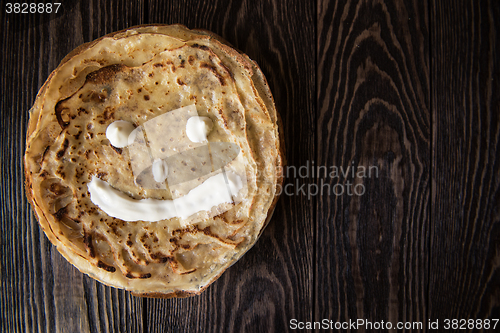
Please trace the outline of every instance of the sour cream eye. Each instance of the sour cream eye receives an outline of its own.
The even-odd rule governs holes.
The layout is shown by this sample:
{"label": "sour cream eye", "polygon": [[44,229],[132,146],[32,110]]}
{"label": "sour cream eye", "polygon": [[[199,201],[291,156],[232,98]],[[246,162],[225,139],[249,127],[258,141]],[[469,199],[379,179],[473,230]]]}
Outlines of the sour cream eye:
{"label": "sour cream eye", "polygon": [[135,129],[134,125],[130,122],[122,120],[117,120],[112,123],[107,127],[106,132],[106,136],[109,141],[111,145],[117,148],[122,148],[126,147],[129,143],[128,139],[131,132]]}
{"label": "sour cream eye", "polygon": [[212,129],[213,125],[212,121],[209,117],[199,116],[193,116],[187,120],[186,127],[186,133],[189,139],[193,142],[199,143],[200,142],[207,142],[207,136]]}
{"label": "sour cream eye", "polygon": [[168,166],[165,160],[157,159],[153,162],[152,166],[152,170],[153,176],[156,182],[163,182],[167,178],[168,172]]}

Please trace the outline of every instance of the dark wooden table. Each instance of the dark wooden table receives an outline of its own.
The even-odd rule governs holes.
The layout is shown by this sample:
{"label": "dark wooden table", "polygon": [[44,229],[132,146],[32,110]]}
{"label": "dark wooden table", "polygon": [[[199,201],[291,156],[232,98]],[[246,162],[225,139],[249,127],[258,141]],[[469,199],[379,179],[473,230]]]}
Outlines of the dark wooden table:
{"label": "dark wooden table", "polygon": [[[364,319],[374,322],[422,322],[424,327],[400,331],[427,332],[428,320],[439,321],[439,332],[444,332],[445,319],[500,319],[500,2],[495,0],[445,1],[291,1],[279,0],[209,1],[193,0],[99,1],[65,1],[57,14],[7,14],[4,0],[1,15],[1,115],[0,119],[1,167],[0,187],[1,205],[1,332],[285,332],[300,322],[329,320],[340,323]],[[24,195],[22,161],[29,110],[39,88],[64,56],[75,47],[113,31],[144,23],[181,23],[191,28],[204,28],[219,34],[259,63],[268,80],[283,119],[288,162],[291,167],[311,166],[343,169],[375,166],[379,174],[368,176],[301,173],[294,177],[292,167],[287,182],[289,195],[282,195],[271,222],[256,245],[201,296],[185,299],[143,299],[103,285],[80,273],[63,259],[42,233]],[[356,193],[347,194],[349,184],[358,185]],[[325,189],[323,195],[313,195],[316,187]],[[359,331],[388,331],[361,327]]]}

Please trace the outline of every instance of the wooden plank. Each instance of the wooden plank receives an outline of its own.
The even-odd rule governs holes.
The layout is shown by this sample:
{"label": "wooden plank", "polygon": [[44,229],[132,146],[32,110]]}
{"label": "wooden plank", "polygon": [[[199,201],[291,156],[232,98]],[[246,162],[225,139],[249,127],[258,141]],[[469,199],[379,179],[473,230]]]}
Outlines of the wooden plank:
{"label": "wooden plank", "polygon": [[24,29],[24,25],[34,25],[34,16],[17,17],[7,16],[2,7],[2,28],[6,36],[2,41],[1,64],[1,80],[2,101],[0,114],[2,175],[0,182],[2,194],[1,209],[1,249],[2,257],[1,261],[2,277],[1,299],[2,317],[1,331],[10,332],[38,331],[43,332],[55,331],[53,298],[47,298],[44,291],[51,289],[52,277],[49,270],[44,274],[51,251],[46,240],[33,217],[25,197],[23,185],[24,181],[22,159],[24,152],[25,125],[28,118],[27,112],[39,86],[39,72],[33,68],[40,63],[35,59],[48,60],[40,51],[42,47],[40,31]]}
{"label": "wooden plank", "polygon": [[[315,280],[315,320],[319,321],[325,318],[338,322],[361,319],[381,322],[424,321],[427,309],[427,259],[430,186],[430,140],[431,132],[429,108],[430,94],[427,1],[318,1],[317,82],[318,123],[316,166],[328,167],[328,174],[315,172],[316,184],[325,191],[318,198],[316,227]],[[360,326],[358,331],[373,331]]]}
{"label": "wooden plank", "polygon": [[98,1],[64,3],[58,14],[32,14],[18,15],[2,13],[2,30],[5,37],[2,41],[2,69],[1,135],[2,178],[0,183],[2,194],[1,210],[2,218],[1,254],[9,254],[2,257],[2,289],[1,294],[2,322],[0,332],[107,332],[124,330],[128,332],[142,331],[142,299],[138,299],[125,292],[106,287],[85,276],[67,262],[48,241],[41,231],[24,195],[22,159],[25,147],[25,134],[29,108],[33,102],[37,92],[49,74],[66,54],[79,45],[112,31],[123,29],[130,25],[142,23],[143,5],[140,1],[132,4],[124,0],[102,3]]}
{"label": "wooden plank", "polygon": [[[255,246],[200,296],[188,299],[147,300],[145,310],[147,316],[148,332],[180,331],[219,332],[225,331],[278,332],[286,331],[291,318],[312,318],[312,296],[313,206],[306,197],[294,195],[281,198],[269,225]],[[239,49],[246,53],[260,65],[269,82],[277,107],[283,118],[288,151],[288,161],[290,165],[300,165],[314,156],[315,108],[313,96],[315,87],[314,74],[314,2],[302,1],[149,1],[149,21],[160,23],[181,23],[190,28],[204,28],[219,34]]]}
{"label": "wooden plank", "polygon": [[500,3],[496,1],[436,1],[430,9],[432,26],[432,79],[433,139],[432,172],[433,182],[432,199],[434,203],[432,213],[429,277],[429,318],[440,320],[440,328],[444,319],[500,319],[500,154],[500,20]]}

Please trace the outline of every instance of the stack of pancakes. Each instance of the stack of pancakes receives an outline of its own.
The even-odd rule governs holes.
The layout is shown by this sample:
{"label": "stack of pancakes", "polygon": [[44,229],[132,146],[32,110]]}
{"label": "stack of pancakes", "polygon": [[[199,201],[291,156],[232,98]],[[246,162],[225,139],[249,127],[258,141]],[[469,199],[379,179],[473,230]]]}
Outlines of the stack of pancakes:
{"label": "stack of pancakes", "polygon": [[[111,34],[79,47],[64,58],[42,87],[30,112],[25,159],[26,191],[40,224],[46,235],[64,257],[81,271],[108,285],[129,290],[140,296],[169,297],[183,297],[200,293],[254,244],[269,220],[277,200],[282,179],[283,156],[278,117],[270,90],[257,64],[210,32],[189,29],[179,25],[164,26],[140,26]],[[208,178],[201,176],[188,182],[184,191],[171,191],[167,182],[165,186],[143,186],[133,169],[134,157],[128,147],[120,148],[112,146],[106,135],[107,126],[118,120],[130,122],[137,128],[152,120],[169,112],[194,105],[198,116],[210,118],[214,126],[207,135],[208,143],[228,143],[239,148],[238,156],[226,166],[245,180],[245,190],[236,201],[219,205],[208,211],[200,211],[187,219],[175,218],[150,222],[141,220],[129,222],[109,215],[91,200],[88,185],[95,176],[134,200],[148,199],[171,200],[188,192]],[[149,150],[190,146],[182,131],[173,136],[162,132],[153,140],[149,138]],[[200,166],[186,164],[186,170],[194,170]],[[219,158],[212,152],[211,159]],[[223,168],[212,172],[225,172]]]}

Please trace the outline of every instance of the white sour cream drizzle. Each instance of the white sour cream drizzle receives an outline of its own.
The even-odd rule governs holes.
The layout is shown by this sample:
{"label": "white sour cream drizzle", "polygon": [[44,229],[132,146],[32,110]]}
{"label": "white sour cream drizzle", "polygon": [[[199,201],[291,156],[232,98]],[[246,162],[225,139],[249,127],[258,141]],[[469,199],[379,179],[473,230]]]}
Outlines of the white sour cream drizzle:
{"label": "white sour cream drizzle", "polygon": [[154,222],[177,217],[185,219],[192,215],[201,211],[210,211],[213,207],[223,203],[233,203],[231,195],[236,196],[243,187],[241,179],[237,174],[230,171],[226,173],[228,182],[226,182],[223,172],[209,178],[201,184],[182,197],[173,200],[145,199],[135,200],[124,193],[111,187],[108,183],[94,176],[88,185],[91,201],[108,215],[126,221],[143,221]]}

